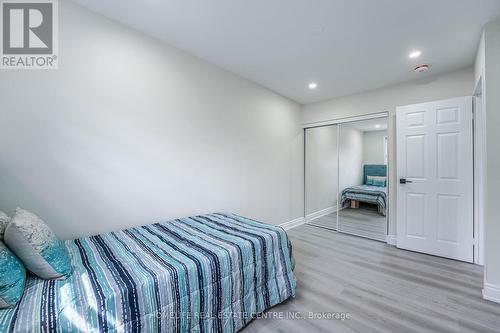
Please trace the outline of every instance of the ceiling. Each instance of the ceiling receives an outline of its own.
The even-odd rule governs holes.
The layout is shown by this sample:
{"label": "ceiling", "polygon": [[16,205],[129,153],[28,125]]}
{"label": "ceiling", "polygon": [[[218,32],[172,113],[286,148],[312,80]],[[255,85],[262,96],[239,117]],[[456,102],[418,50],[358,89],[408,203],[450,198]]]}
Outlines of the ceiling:
{"label": "ceiling", "polygon": [[[310,103],[390,85],[428,75],[442,73],[472,65],[483,24],[500,16],[500,0],[306,0],[105,0],[74,0],[79,4],[166,42],[303,104]],[[414,74],[411,69],[420,62],[430,63],[431,69],[427,74]],[[408,59],[409,52],[416,49],[422,50],[422,56],[416,60]],[[307,86],[312,80],[318,84],[318,89],[309,90]]]}

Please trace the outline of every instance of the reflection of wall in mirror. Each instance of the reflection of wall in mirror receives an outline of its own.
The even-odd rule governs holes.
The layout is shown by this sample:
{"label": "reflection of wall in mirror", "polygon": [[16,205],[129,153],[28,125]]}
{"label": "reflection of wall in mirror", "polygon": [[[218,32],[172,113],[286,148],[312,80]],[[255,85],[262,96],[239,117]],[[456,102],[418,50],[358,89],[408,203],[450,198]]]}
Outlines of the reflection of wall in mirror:
{"label": "reflection of wall in mirror", "polygon": [[339,162],[340,167],[339,192],[341,193],[343,189],[352,186],[361,185],[363,182],[363,132],[354,128],[346,126],[341,127]]}
{"label": "reflection of wall in mirror", "polygon": [[312,128],[306,130],[306,208],[306,215],[312,214],[327,209],[332,209],[336,206],[337,194],[337,126],[331,126]]}
{"label": "reflection of wall in mirror", "polygon": [[387,130],[381,131],[369,131],[363,133],[363,164],[387,164]]}

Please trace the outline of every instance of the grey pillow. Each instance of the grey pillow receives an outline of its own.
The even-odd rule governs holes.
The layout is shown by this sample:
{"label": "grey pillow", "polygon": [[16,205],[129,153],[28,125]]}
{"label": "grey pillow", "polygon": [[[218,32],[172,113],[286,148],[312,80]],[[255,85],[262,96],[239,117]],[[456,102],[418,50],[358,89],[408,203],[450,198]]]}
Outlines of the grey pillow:
{"label": "grey pillow", "polygon": [[6,214],[4,212],[0,211],[0,240],[2,240],[3,239],[5,230],[7,226],[10,221],[10,217]]}
{"label": "grey pillow", "polygon": [[21,208],[17,208],[15,214],[12,218],[5,231],[4,242],[9,248],[24,264],[27,269],[38,276],[45,279],[53,279],[63,277],[71,273],[71,262],[65,245],[39,217]]}

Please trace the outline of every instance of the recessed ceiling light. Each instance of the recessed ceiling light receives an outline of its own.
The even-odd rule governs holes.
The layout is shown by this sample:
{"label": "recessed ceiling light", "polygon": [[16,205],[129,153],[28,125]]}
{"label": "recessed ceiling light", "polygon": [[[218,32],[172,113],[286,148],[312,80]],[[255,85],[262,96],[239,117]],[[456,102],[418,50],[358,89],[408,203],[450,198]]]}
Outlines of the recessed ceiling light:
{"label": "recessed ceiling light", "polygon": [[310,82],[308,86],[309,88],[309,89],[313,90],[317,88],[317,83],[313,82],[311,82],[311,84]]}
{"label": "recessed ceiling light", "polygon": [[381,125],[380,124],[376,124],[375,127],[376,129],[377,127],[377,129],[381,127]]}
{"label": "recessed ceiling light", "polygon": [[414,58],[418,58],[421,54],[421,51],[417,50],[414,51],[409,54],[409,58],[414,59]]}

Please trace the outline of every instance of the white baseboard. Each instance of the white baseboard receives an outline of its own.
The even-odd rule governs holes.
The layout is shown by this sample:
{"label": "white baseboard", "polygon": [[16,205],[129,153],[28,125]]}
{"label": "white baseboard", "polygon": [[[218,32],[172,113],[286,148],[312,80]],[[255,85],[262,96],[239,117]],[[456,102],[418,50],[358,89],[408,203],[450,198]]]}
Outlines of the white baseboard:
{"label": "white baseboard", "polygon": [[290,230],[291,229],[299,226],[305,223],[307,221],[302,217],[300,217],[293,220],[283,223],[278,226],[280,226],[286,230]]}
{"label": "white baseboard", "polygon": [[387,235],[386,238],[386,242],[389,246],[390,245],[396,246],[396,235]]}
{"label": "white baseboard", "polygon": [[328,215],[337,211],[337,207],[336,206],[332,206],[327,208],[326,208],[307,215],[306,216],[305,220],[307,221],[305,222],[310,222],[321,217]]}
{"label": "white baseboard", "polygon": [[483,291],[482,291],[484,299],[498,303],[500,303],[500,286],[491,284],[486,282],[485,281],[484,286]]}
{"label": "white baseboard", "polygon": [[290,221],[283,223],[278,226],[280,226],[286,230],[290,230],[291,229],[299,226],[306,223],[314,220],[323,216],[336,212],[337,208],[337,207],[333,206],[307,215],[306,218],[300,217]]}

